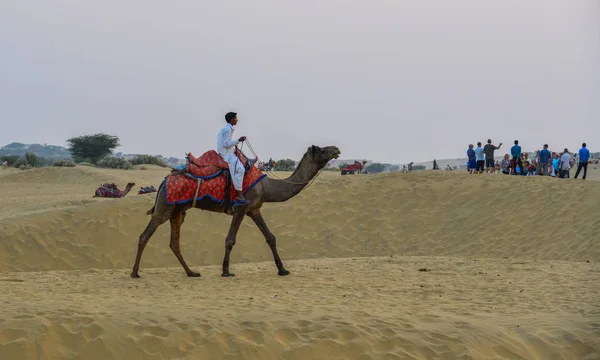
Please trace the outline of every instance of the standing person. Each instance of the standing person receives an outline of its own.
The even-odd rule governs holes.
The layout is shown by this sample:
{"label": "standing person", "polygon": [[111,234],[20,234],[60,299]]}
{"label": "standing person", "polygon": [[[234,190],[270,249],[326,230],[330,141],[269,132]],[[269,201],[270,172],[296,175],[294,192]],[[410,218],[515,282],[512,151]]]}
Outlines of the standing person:
{"label": "standing person", "polygon": [[501,148],[502,144],[501,142],[498,147],[492,144],[492,140],[488,139],[486,144],[483,149],[483,150],[485,154],[486,172],[494,172],[495,168],[494,151]]}
{"label": "standing person", "polygon": [[237,144],[246,140],[246,136],[243,136],[238,139],[232,140],[232,137],[235,130],[234,127],[238,122],[237,113],[233,112],[230,112],[225,115],[225,119],[227,123],[219,132],[217,136],[217,150],[220,156],[228,163],[230,175],[237,194],[237,196],[233,203],[243,205],[250,203],[243,195],[243,180],[245,172],[245,169],[242,163],[235,154],[235,147]]}
{"label": "standing person", "polygon": [[481,142],[478,142],[477,145],[478,146],[475,150],[476,155],[477,167],[477,171],[478,173],[482,173],[484,172],[485,164],[485,157]]}
{"label": "standing person", "polygon": [[[8,166],[8,161],[6,160],[2,163],[3,169],[6,169]],[[584,178],[585,180],[585,176],[584,174]]]}
{"label": "standing person", "polygon": [[474,149],[473,148],[473,144],[469,144],[469,149],[467,150],[468,162],[468,166],[469,172],[470,174],[474,174],[477,168],[476,153]]}
{"label": "standing person", "polygon": [[544,143],[543,150],[539,151],[537,169],[536,167],[535,175],[539,175],[540,170],[544,171],[543,172],[543,175],[549,175],[549,168],[548,166],[551,160],[552,153],[548,150],[548,145]]}
{"label": "standing person", "polygon": [[577,179],[580,172],[583,167],[584,172],[582,179],[584,180],[586,179],[588,162],[590,158],[590,153],[586,146],[586,143],[582,143],[582,147],[579,151],[579,157],[578,168],[575,175],[575,179]]}
{"label": "standing person", "polygon": [[521,147],[517,144],[519,144],[518,140],[514,140],[514,145],[511,149],[511,154],[513,158],[512,164],[513,172],[516,176],[516,169],[517,165],[518,165],[520,172],[520,174],[524,174],[523,163],[521,159]]}
{"label": "standing person", "polygon": [[562,178],[570,178],[571,159],[571,155],[569,153],[567,148],[565,148],[564,151],[563,155],[561,156],[559,168],[559,177]]}

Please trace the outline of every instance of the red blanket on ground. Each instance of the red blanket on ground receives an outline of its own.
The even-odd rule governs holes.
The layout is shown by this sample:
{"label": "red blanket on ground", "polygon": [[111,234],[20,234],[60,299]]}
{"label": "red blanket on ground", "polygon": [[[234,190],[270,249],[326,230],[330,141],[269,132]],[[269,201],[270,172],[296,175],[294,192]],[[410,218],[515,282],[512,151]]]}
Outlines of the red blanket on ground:
{"label": "red blanket on ground", "polygon": [[[210,151],[197,158],[190,154],[188,156],[188,163],[186,166],[186,173],[196,177],[202,177],[200,188],[197,196],[197,200],[208,198],[216,202],[222,202],[225,198],[225,189],[228,173],[221,169],[228,169],[227,163],[214,151]],[[189,202],[193,200],[198,184],[197,179],[188,177],[184,174],[170,174],[165,179],[166,202],[170,205],[175,203],[180,204]],[[266,176],[266,175],[252,165],[245,173],[243,184],[243,192],[245,193]],[[236,198],[235,190],[231,182],[229,200]],[[247,162],[246,157],[242,154],[238,152],[238,156],[245,166]]]}

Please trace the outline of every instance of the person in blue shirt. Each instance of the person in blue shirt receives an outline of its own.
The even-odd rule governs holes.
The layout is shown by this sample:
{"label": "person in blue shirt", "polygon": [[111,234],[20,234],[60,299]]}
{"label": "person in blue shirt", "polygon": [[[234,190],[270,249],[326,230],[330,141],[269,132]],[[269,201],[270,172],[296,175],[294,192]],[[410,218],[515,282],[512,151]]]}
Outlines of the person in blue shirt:
{"label": "person in blue shirt", "polygon": [[587,171],[587,165],[590,158],[590,153],[586,146],[586,143],[582,143],[582,147],[579,151],[579,159],[578,168],[575,175],[576,180],[581,170],[583,169],[584,171],[582,179],[584,180],[586,179]]}
{"label": "person in blue shirt", "polygon": [[511,155],[513,159],[512,163],[513,169],[513,174],[515,175],[517,174],[516,169],[517,165],[518,165],[520,172],[520,174],[524,174],[523,164],[521,158],[521,147],[517,144],[519,144],[518,140],[514,140],[514,145],[511,149]]}
{"label": "person in blue shirt", "polygon": [[484,172],[485,164],[485,158],[484,151],[482,147],[482,143],[478,141],[477,146],[479,146],[475,149],[477,166],[477,171],[478,173],[482,173]]}
{"label": "person in blue shirt", "polygon": [[535,172],[535,176],[539,174],[540,170],[542,170],[544,175],[548,175],[550,174],[549,169],[549,164],[551,159],[552,153],[548,150],[548,146],[546,143],[543,147],[543,148],[544,149],[539,152],[539,159],[537,167]]}
{"label": "person in blue shirt", "polygon": [[469,149],[467,150],[468,162],[468,167],[470,174],[474,174],[477,168],[476,153],[474,149],[473,148],[473,144],[469,144]]}

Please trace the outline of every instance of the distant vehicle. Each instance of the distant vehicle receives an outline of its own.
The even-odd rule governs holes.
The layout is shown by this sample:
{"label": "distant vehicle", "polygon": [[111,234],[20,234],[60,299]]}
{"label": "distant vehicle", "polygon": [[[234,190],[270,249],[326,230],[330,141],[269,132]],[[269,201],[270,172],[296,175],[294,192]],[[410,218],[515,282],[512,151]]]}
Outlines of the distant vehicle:
{"label": "distant vehicle", "polygon": [[364,166],[364,164],[358,161],[356,161],[352,164],[348,164],[343,168],[341,170],[341,175],[354,174],[361,174],[363,170]]}

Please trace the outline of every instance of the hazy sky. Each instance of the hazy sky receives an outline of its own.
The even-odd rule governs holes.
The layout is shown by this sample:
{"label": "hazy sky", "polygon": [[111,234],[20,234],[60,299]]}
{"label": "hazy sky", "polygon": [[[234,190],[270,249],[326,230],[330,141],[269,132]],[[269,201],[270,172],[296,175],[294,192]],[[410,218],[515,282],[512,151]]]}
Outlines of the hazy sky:
{"label": "hazy sky", "polygon": [[200,153],[216,147],[216,134],[223,125],[226,111],[238,111],[240,120],[235,135],[246,135],[261,158],[299,158],[310,144],[339,146],[343,158],[363,158],[396,163],[465,156],[466,144],[491,139],[509,145],[518,138],[526,150],[534,150],[546,142],[553,148],[575,149],[586,140],[591,150],[600,151],[600,0],[440,0],[436,1],[370,0],[251,0],[105,1],[0,0],[0,146],[14,141],[63,145],[68,137],[103,131],[120,137],[122,145],[117,151],[183,157],[185,152]]}

